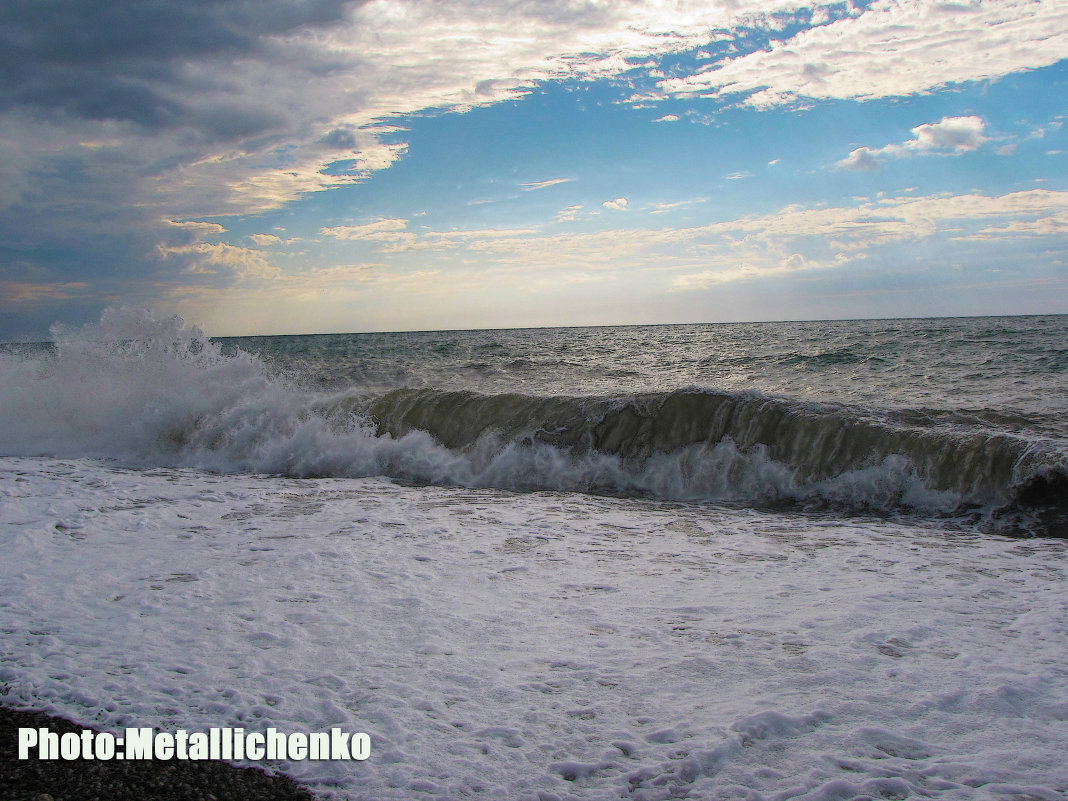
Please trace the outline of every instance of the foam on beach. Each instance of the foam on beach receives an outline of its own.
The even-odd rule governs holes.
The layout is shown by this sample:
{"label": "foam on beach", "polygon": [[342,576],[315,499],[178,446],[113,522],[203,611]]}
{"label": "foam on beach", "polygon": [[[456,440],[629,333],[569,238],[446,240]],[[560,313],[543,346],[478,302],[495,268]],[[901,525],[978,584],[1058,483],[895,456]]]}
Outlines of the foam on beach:
{"label": "foam on beach", "polygon": [[563,493],[398,485],[386,479],[308,479],[212,475],[188,469],[128,470],[89,460],[7,458],[0,461],[0,526],[5,542],[0,603],[0,677],[8,703],[42,706],[107,730],[142,724],[168,730],[236,726],[312,731],[338,726],[372,735],[372,754],[364,763],[290,762],[275,766],[327,797],[380,800],[417,798],[608,799],[845,797],[1062,798],[1068,787],[1062,752],[1068,727],[1068,678],[1064,673],[1066,549],[1063,540],[1022,541],[883,519],[723,508]]}

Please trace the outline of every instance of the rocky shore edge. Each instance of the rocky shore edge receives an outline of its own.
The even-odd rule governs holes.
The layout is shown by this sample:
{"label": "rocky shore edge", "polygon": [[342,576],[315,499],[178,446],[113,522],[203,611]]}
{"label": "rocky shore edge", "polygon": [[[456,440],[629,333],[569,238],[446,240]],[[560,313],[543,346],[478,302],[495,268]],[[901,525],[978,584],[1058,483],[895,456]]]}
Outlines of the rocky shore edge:
{"label": "rocky shore edge", "polygon": [[33,711],[22,711],[0,706],[0,801],[187,801],[315,801],[311,793],[287,777],[270,775],[257,768],[239,768],[220,761],[164,761],[41,760],[34,758],[23,760],[17,758],[18,728],[47,728],[59,734],[69,732],[80,733],[86,727],[64,719]]}

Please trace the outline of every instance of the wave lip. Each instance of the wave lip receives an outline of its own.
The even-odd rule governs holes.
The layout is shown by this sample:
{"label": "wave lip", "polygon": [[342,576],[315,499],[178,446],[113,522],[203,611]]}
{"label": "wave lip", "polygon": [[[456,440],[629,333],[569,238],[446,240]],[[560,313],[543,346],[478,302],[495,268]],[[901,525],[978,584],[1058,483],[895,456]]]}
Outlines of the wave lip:
{"label": "wave lip", "polygon": [[957,503],[999,506],[1024,499],[1015,489],[1042,474],[1063,472],[1064,459],[1054,448],[1016,433],[991,430],[985,426],[903,423],[900,415],[883,415],[841,406],[808,403],[750,393],[733,393],[696,389],[620,397],[535,397],[516,394],[486,396],[470,392],[403,388],[379,397],[364,409],[381,435],[400,436],[415,430],[427,431],[450,449],[469,450],[489,435],[503,442],[551,445],[577,455],[595,453],[617,456],[625,467],[635,470],[673,454],[690,456],[729,444],[739,454],[781,465],[790,476],[790,486],[782,486],[783,495],[805,495],[804,488],[830,488],[828,482],[881,467],[910,474],[930,492],[953,495]]}

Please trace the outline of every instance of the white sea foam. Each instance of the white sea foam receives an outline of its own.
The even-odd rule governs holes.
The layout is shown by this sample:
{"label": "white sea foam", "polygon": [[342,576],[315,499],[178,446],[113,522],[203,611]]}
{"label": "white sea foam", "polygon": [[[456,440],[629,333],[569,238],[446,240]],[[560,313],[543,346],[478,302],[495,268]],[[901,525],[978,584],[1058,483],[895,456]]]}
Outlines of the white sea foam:
{"label": "white sea foam", "polygon": [[863,797],[964,799],[1063,798],[1068,791],[1068,677],[1063,669],[1068,545],[1061,540],[1018,541],[897,522],[555,493],[397,485],[385,479],[313,479],[207,474],[187,469],[128,470],[91,460],[0,458],[0,682],[10,702],[41,707],[116,731],[131,724],[200,731],[216,725],[307,732],[336,726],[370,733],[373,753],[365,763],[299,762],[277,765],[327,797],[381,801],[421,798],[594,799],[834,799]]}

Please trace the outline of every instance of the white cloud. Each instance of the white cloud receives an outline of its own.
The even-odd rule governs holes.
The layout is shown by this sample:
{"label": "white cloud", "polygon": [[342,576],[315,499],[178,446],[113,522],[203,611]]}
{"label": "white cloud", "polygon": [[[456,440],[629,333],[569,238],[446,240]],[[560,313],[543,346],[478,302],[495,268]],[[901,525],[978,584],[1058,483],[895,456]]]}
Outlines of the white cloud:
{"label": "white cloud", "polygon": [[[418,309],[420,315],[443,311],[469,300],[474,291],[493,298],[528,298],[551,287],[555,292],[568,281],[591,287],[592,298],[610,283],[641,288],[644,297],[666,298],[716,286],[847,268],[865,261],[891,264],[918,243],[926,250],[940,246],[957,253],[965,243],[975,243],[994,258],[1002,258],[1015,247],[1042,247],[1042,239],[1068,233],[1068,192],[1033,190],[997,196],[979,194],[861,199],[852,205],[808,208],[790,205],[773,213],[723,220],[700,226],[640,230],[621,228],[581,233],[547,233],[530,229],[493,229],[409,232],[415,250],[433,252],[432,269],[419,259],[407,264],[361,264],[326,267],[225,286],[178,287],[169,296],[181,312],[236,333],[234,326],[277,325],[279,331],[307,330],[313,313],[315,330],[347,330],[355,307]],[[381,326],[409,327],[426,318],[419,316]],[[292,317],[292,304],[306,303],[304,318]],[[429,318],[444,326],[453,317]],[[336,307],[337,317],[329,318],[326,311]],[[533,325],[543,317],[522,318]],[[239,253],[218,253],[237,260]],[[518,305],[507,314],[522,313]],[[375,247],[391,247],[380,240]]]}
{"label": "white cloud", "polygon": [[906,149],[923,152],[935,150],[950,150],[956,153],[961,153],[976,150],[988,140],[984,135],[985,122],[977,116],[963,116],[961,117],[944,118],[938,123],[923,124],[912,129],[915,138],[902,146]]}
{"label": "white cloud", "polygon": [[818,262],[809,259],[799,253],[784,254],[776,253],[752,253],[757,258],[739,259],[736,254],[732,254],[732,263],[718,269],[710,269],[680,274],[671,280],[671,291],[688,291],[706,289],[711,286],[752,279],[837,266],[842,262],[836,261],[830,263]]}
{"label": "white cloud", "polygon": [[610,210],[621,211],[626,209],[629,203],[628,199],[625,197],[619,197],[612,200],[606,201],[602,203],[603,207]]}
{"label": "white cloud", "polygon": [[707,202],[709,198],[703,197],[689,200],[670,202],[665,202],[652,204],[649,208],[649,214],[654,215],[665,214],[677,209],[689,207]]}
{"label": "white cloud", "polygon": [[297,291],[304,292],[310,291],[317,292],[324,289],[331,289],[338,285],[371,282],[386,274],[382,264],[361,264],[337,265],[313,270],[309,272],[284,277],[283,283],[292,284]]}
{"label": "white cloud", "polygon": [[681,118],[677,115],[673,114],[668,114],[653,120],[654,123],[665,122],[674,122],[679,120]]}
{"label": "white cloud", "polygon": [[660,270],[677,273],[676,288],[747,279],[760,275],[834,268],[862,259],[880,248],[895,247],[932,239],[990,241],[1004,244],[1034,237],[1062,234],[1068,221],[1068,192],[1034,190],[998,196],[967,195],[863,199],[851,206],[806,208],[790,205],[772,214],[740,218],[685,228],[639,229],[609,229],[596,232],[547,234],[523,229],[423,233],[413,249],[473,254],[478,263],[527,274],[531,269],[615,272],[638,270]]}
{"label": "white cloud", "polygon": [[218,235],[226,232],[226,228],[222,224],[200,221],[178,221],[168,220],[169,225],[176,227],[189,232],[199,237]]}
{"label": "white cloud", "polygon": [[[898,246],[939,236],[958,241],[981,241],[1004,244],[1039,236],[1063,236],[1068,230],[1068,192],[1033,190],[994,197],[979,195],[886,198],[853,206],[810,209],[789,206],[776,214],[719,223],[687,231],[692,242],[701,250],[709,266],[704,269],[680,273],[671,281],[674,290],[696,289],[724,283],[794,272],[836,268],[860,260],[879,248]],[[724,238],[717,242],[711,236],[717,234]]]}
{"label": "white cloud", "polygon": [[893,144],[877,149],[862,147],[855,149],[844,159],[837,163],[838,168],[856,171],[876,171],[880,170],[885,157],[901,158],[917,154],[957,155],[976,150],[989,140],[984,134],[985,122],[977,116],[945,117],[940,122],[922,124],[912,129],[913,138],[901,144]]}
{"label": "white cloud", "polygon": [[515,229],[470,229],[446,231],[425,231],[420,234],[403,229],[405,220],[387,219],[356,226],[342,226],[319,229],[323,235],[347,241],[360,240],[374,242],[376,250],[382,253],[400,253],[410,251],[436,251],[457,249],[482,239],[503,239],[536,235],[539,231],[533,228]]}
{"label": "white cloud", "polygon": [[164,258],[179,255],[192,257],[187,268],[187,272],[204,275],[219,274],[220,270],[215,268],[223,268],[223,273],[229,273],[242,280],[257,279],[273,279],[278,277],[282,271],[270,264],[262,252],[254,249],[239,247],[223,243],[207,243],[201,242],[189,245],[169,247],[161,245],[160,252]]}
{"label": "white cloud", "polygon": [[395,238],[398,232],[403,232],[407,227],[407,220],[396,218],[385,218],[361,225],[326,227],[320,228],[320,233],[341,240],[359,240],[364,239],[389,241]]}
{"label": "white cloud", "polygon": [[462,240],[472,240],[503,237],[507,238],[532,235],[538,233],[537,229],[524,228],[522,229],[470,229],[428,233],[427,236],[435,237],[441,241]]}
{"label": "white cloud", "polygon": [[803,31],[789,39],[772,43],[771,49],[742,55],[693,75],[663,80],[657,85],[667,95],[740,94],[749,106],[768,107],[795,102],[800,98],[871,99],[919,94],[947,84],[994,79],[1019,71],[1047,66],[1062,60],[1068,52],[1068,7],[1065,3],[1006,0],[953,6],[928,0],[881,0],[857,15]]}
{"label": "white cloud", "polygon": [[852,150],[849,156],[837,163],[838,168],[854,171],[868,171],[874,172],[882,170],[882,162],[878,157],[879,152],[866,147],[862,147]]}
{"label": "white cloud", "polygon": [[580,214],[584,207],[583,204],[576,204],[564,208],[558,212],[555,218],[557,222],[570,222],[579,218]]}
{"label": "white cloud", "polygon": [[524,191],[532,191],[560,184],[574,181],[574,178],[555,178],[536,182],[524,183],[520,185]]}
{"label": "white cloud", "polygon": [[271,246],[281,244],[281,238],[275,235],[258,233],[249,235],[249,238],[257,245],[261,247]]}
{"label": "white cloud", "polygon": [[882,198],[876,201],[865,201],[856,206],[806,209],[790,205],[778,213],[766,217],[746,218],[705,227],[703,231],[744,232],[767,236],[819,237],[828,241],[857,242],[866,246],[904,239],[922,239],[939,231],[950,233],[956,223],[980,222],[997,219],[1037,220],[1068,210],[1068,193],[1045,190],[1031,190],[994,197],[979,194],[946,196]]}

